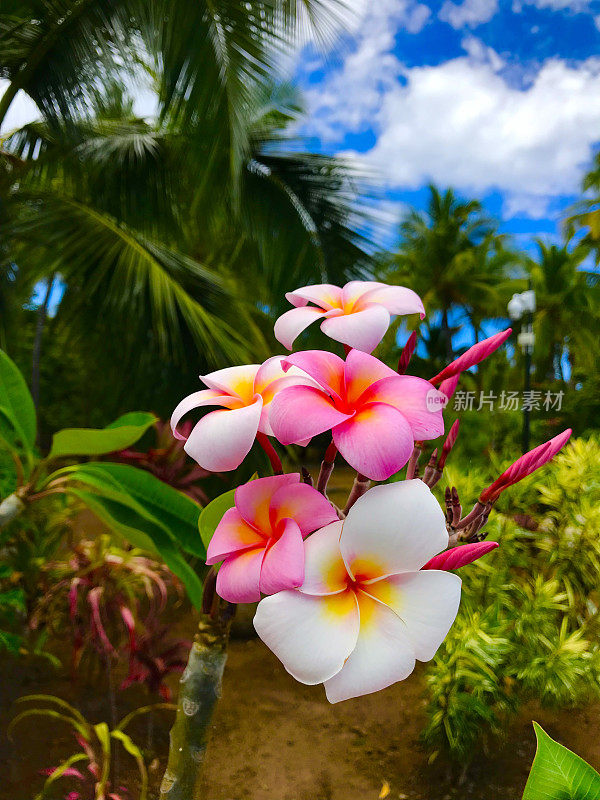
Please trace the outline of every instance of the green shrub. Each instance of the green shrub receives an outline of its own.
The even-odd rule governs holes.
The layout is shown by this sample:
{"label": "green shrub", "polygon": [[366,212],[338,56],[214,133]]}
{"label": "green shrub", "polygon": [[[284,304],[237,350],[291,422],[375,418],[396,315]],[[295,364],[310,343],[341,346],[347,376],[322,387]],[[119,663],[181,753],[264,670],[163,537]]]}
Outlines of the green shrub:
{"label": "green shrub", "polygon": [[[542,473],[507,492],[487,527],[489,538],[500,542],[501,547],[485,559],[462,570],[463,596],[461,610],[452,630],[427,670],[428,722],[423,737],[434,759],[440,753],[463,764],[469,762],[480,748],[487,749],[502,733],[509,715],[514,714],[523,700],[533,698],[545,705],[575,705],[600,696],[600,594],[600,442],[595,438],[573,441]],[[477,496],[484,470],[474,471],[459,478],[460,470],[454,470],[448,476],[466,501]],[[531,514],[527,531],[511,515],[515,512]]]}

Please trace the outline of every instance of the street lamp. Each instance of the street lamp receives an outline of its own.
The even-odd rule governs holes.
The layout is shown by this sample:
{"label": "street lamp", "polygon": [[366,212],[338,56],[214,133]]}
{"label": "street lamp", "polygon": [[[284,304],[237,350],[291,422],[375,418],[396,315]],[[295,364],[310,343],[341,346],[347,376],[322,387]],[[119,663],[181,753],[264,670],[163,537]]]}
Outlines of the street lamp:
{"label": "street lamp", "polygon": [[[517,321],[523,319],[521,330],[517,338],[517,342],[525,356],[525,384],[524,391],[529,397],[531,376],[531,363],[535,340],[533,329],[533,314],[536,309],[536,302],[535,291],[530,288],[526,291],[514,294],[508,304],[508,312],[511,319]],[[522,441],[523,453],[528,452],[530,441],[530,405],[527,401],[523,403],[523,426]]]}

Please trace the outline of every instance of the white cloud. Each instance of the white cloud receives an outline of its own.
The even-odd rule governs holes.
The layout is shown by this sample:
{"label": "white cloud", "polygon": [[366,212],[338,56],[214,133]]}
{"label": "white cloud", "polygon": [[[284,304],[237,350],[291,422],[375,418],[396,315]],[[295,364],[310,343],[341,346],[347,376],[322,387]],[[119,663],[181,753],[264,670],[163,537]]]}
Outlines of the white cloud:
{"label": "white cloud", "polygon": [[466,26],[473,27],[489,21],[498,12],[498,0],[464,0],[459,4],[455,3],[450,0],[446,0],[443,5],[439,13],[439,18],[444,21],[448,22],[453,28],[458,29],[462,28]]}
{"label": "white cloud", "polygon": [[393,31],[390,23],[376,14],[365,27],[370,33],[359,38],[357,47],[323,83],[310,89],[309,97],[312,114],[309,131],[334,144],[342,142],[346,133],[374,132],[376,139],[374,146],[359,157],[378,170],[390,188],[416,189],[429,180],[477,193],[503,192],[506,198],[504,210],[507,215],[521,214],[535,219],[546,215],[551,197],[577,193],[584,168],[592,158],[594,144],[600,140],[600,58],[591,58],[577,65],[557,59],[546,60],[522,89],[505,80],[506,65],[499,55],[472,36],[462,42],[467,55],[433,66],[405,67],[393,53]]}
{"label": "white cloud", "polygon": [[600,91],[600,60],[592,58],[575,68],[559,60],[547,61],[527,89],[518,89],[508,85],[490,62],[473,62],[468,58],[459,58],[434,67],[416,67],[405,72],[406,85],[396,84],[382,96],[376,123],[379,134],[376,144],[368,154],[368,161],[384,168],[390,184],[416,188],[429,178],[480,192],[495,189],[527,195],[567,194],[577,190],[583,165],[591,159],[593,145],[600,137],[600,108],[596,101]]}
{"label": "white cloud", "polygon": [[[305,94],[312,113],[311,132],[325,139],[335,140],[345,132],[360,129],[364,122],[377,113],[383,95],[394,88],[401,73],[401,64],[392,53],[396,32],[401,28],[417,34],[429,20],[430,12],[428,7],[413,0],[378,0],[370,6],[365,0],[354,0],[354,9],[357,14],[356,43],[352,50],[345,55],[341,69],[332,72],[326,83],[307,90]],[[365,2],[360,12],[359,2]]]}
{"label": "white cloud", "polygon": [[590,10],[590,4],[591,0],[514,0],[512,9],[515,13],[519,13],[522,9],[524,5],[532,5],[539,9],[547,9],[557,11],[569,10],[573,12],[585,12]]}
{"label": "white cloud", "polygon": [[503,206],[503,217],[506,219],[517,217],[523,217],[536,220],[539,219],[546,219],[552,216],[551,206],[553,197],[524,193],[511,193],[504,199]]}

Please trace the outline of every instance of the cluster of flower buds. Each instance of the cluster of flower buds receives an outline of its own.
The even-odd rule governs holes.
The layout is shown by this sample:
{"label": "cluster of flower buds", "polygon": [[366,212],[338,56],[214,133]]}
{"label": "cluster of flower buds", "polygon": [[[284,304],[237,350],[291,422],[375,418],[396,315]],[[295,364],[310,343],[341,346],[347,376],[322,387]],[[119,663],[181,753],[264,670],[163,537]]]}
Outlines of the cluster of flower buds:
{"label": "cluster of flower buds", "polygon": [[520,457],[488,487],[482,493],[473,508],[466,516],[462,518],[462,509],[456,487],[447,488],[445,494],[447,521],[451,544],[480,541],[486,536],[482,532],[493,506],[503,491],[530,475],[550,461],[562,448],[571,436],[571,429],[567,429],[560,434]]}

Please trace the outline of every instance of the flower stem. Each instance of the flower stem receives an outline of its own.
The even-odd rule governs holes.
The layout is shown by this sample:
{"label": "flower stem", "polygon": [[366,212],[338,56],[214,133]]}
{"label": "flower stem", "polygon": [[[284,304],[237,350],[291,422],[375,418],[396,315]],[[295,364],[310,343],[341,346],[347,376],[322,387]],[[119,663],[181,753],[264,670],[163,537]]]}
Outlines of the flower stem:
{"label": "flower stem", "polygon": [[270,441],[267,435],[261,432],[258,432],[256,437],[259,444],[267,456],[269,460],[274,475],[279,475],[283,474],[283,469],[281,461],[278,455]]}
{"label": "flower stem", "polygon": [[370,480],[365,476],[357,472],[356,476],[343,513],[345,516],[354,504],[370,487]]}
{"label": "flower stem", "polygon": [[338,451],[333,441],[332,440],[326,451],[321,466],[317,482],[317,491],[326,496],[327,485],[333,470],[336,456]]}
{"label": "flower stem", "polygon": [[227,655],[227,646],[232,615],[231,603],[214,615],[202,614],[196,636],[190,652],[187,666],[181,678],[176,720],[170,734],[170,746],[168,763],[160,789],[160,800],[202,800],[204,793],[202,783],[202,772],[214,709],[221,692],[222,678]]}
{"label": "flower stem", "polygon": [[406,476],[406,480],[412,479],[418,476],[418,461],[420,456],[422,452],[422,442],[415,442],[414,448],[408,463]]}

